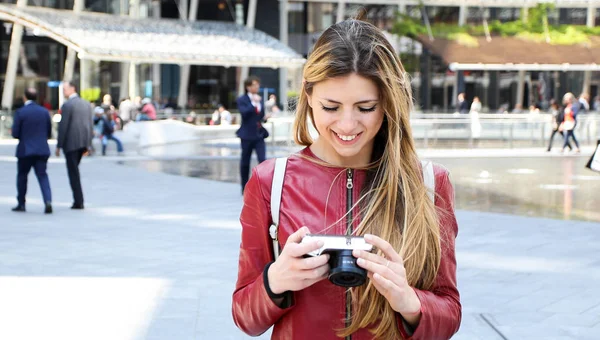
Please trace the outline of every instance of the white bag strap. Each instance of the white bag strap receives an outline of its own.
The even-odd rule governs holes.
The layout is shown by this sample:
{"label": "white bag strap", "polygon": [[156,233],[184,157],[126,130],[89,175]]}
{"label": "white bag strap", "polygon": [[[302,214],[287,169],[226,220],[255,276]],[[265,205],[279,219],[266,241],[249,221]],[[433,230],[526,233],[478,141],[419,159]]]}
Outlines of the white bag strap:
{"label": "white bag strap", "polygon": [[279,217],[280,213],[280,207],[283,184],[287,163],[287,156],[282,158],[277,158],[276,160],[272,183],[270,204],[271,210],[271,215],[273,223],[268,230],[273,243],[274,260],[278,258],[280,252],[278,238]]}
{"label": "white bag strap", "polygon": [[429,161],[421,161],[422,165],[422,169],[424,182],[425,186],[426,186],[428,195],[432,201],[433,202],[435,203],[435,177],[433,167],[433,163]]}

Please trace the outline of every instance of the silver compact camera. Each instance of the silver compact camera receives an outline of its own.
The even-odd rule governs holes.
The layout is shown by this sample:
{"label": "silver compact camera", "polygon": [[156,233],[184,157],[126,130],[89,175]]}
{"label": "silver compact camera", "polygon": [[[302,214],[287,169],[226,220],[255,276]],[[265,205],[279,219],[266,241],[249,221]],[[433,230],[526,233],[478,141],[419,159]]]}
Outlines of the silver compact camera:
{"label": "silver compact camera", "polygon": [[363,237],[339,235],[318,235],[308,234],[302,239],[301,243],[313,241],[323,241],[323,247],[306,254],[306,256],[318,256],[324,254],[330,254],[329,264],[330,268],[328,278],[333,284],[344,287],[352,287],[359,286],[365,283],[367,274],[365,269],[359,267],[356,263],[356,258],[352,255],[352,251],[356,249],[370,252],[374,247],[365,241]]}

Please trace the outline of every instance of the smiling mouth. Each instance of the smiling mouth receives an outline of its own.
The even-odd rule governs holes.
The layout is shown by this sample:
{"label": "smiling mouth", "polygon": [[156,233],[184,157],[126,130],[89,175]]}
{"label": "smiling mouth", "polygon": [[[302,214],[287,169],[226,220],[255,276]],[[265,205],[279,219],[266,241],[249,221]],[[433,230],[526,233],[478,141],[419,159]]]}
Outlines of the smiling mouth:
{"label": "smiling mouth", "polygon": [[344,142],[351,142],[353,141],[363,133],[361,133],[350,135],[343,135],[336,132],[333,133],[339,138],[337,139],[339,139]]}

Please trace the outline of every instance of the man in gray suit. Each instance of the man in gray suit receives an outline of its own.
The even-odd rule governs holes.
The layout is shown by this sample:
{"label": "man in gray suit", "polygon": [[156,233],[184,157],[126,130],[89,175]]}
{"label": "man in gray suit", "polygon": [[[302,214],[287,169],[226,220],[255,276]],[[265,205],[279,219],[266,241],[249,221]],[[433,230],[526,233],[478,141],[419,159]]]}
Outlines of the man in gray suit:
{"label": "man in gray suit", "polygon": [[91,104],[78,96],[76,86],[70,82],[63,82],[63,91],[64,97],[68,99],[61,109],[61,120],[59,124],[56,157],[60,156],[60,149],[64,150],[70,184],[73,194],[74,202],[71,209],[84,209],[84,202],[80,179],[79,166],[82,157],[87,154],[92,142],[93,134],[93,118]]}

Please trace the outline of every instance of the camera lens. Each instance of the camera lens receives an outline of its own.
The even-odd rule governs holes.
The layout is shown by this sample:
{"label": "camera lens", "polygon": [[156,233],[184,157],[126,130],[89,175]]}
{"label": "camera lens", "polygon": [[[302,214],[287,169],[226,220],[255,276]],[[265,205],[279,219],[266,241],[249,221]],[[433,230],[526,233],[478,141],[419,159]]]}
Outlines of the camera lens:
{"label": "camera lens", "polygon": [[357,266],[356,259],[352,254],[352,250],[342,250],[338,251],[330,252],[330,266],[329,279],[333,284],[344,287],[353,287],[363,285],[366,281],[366,270]]}

